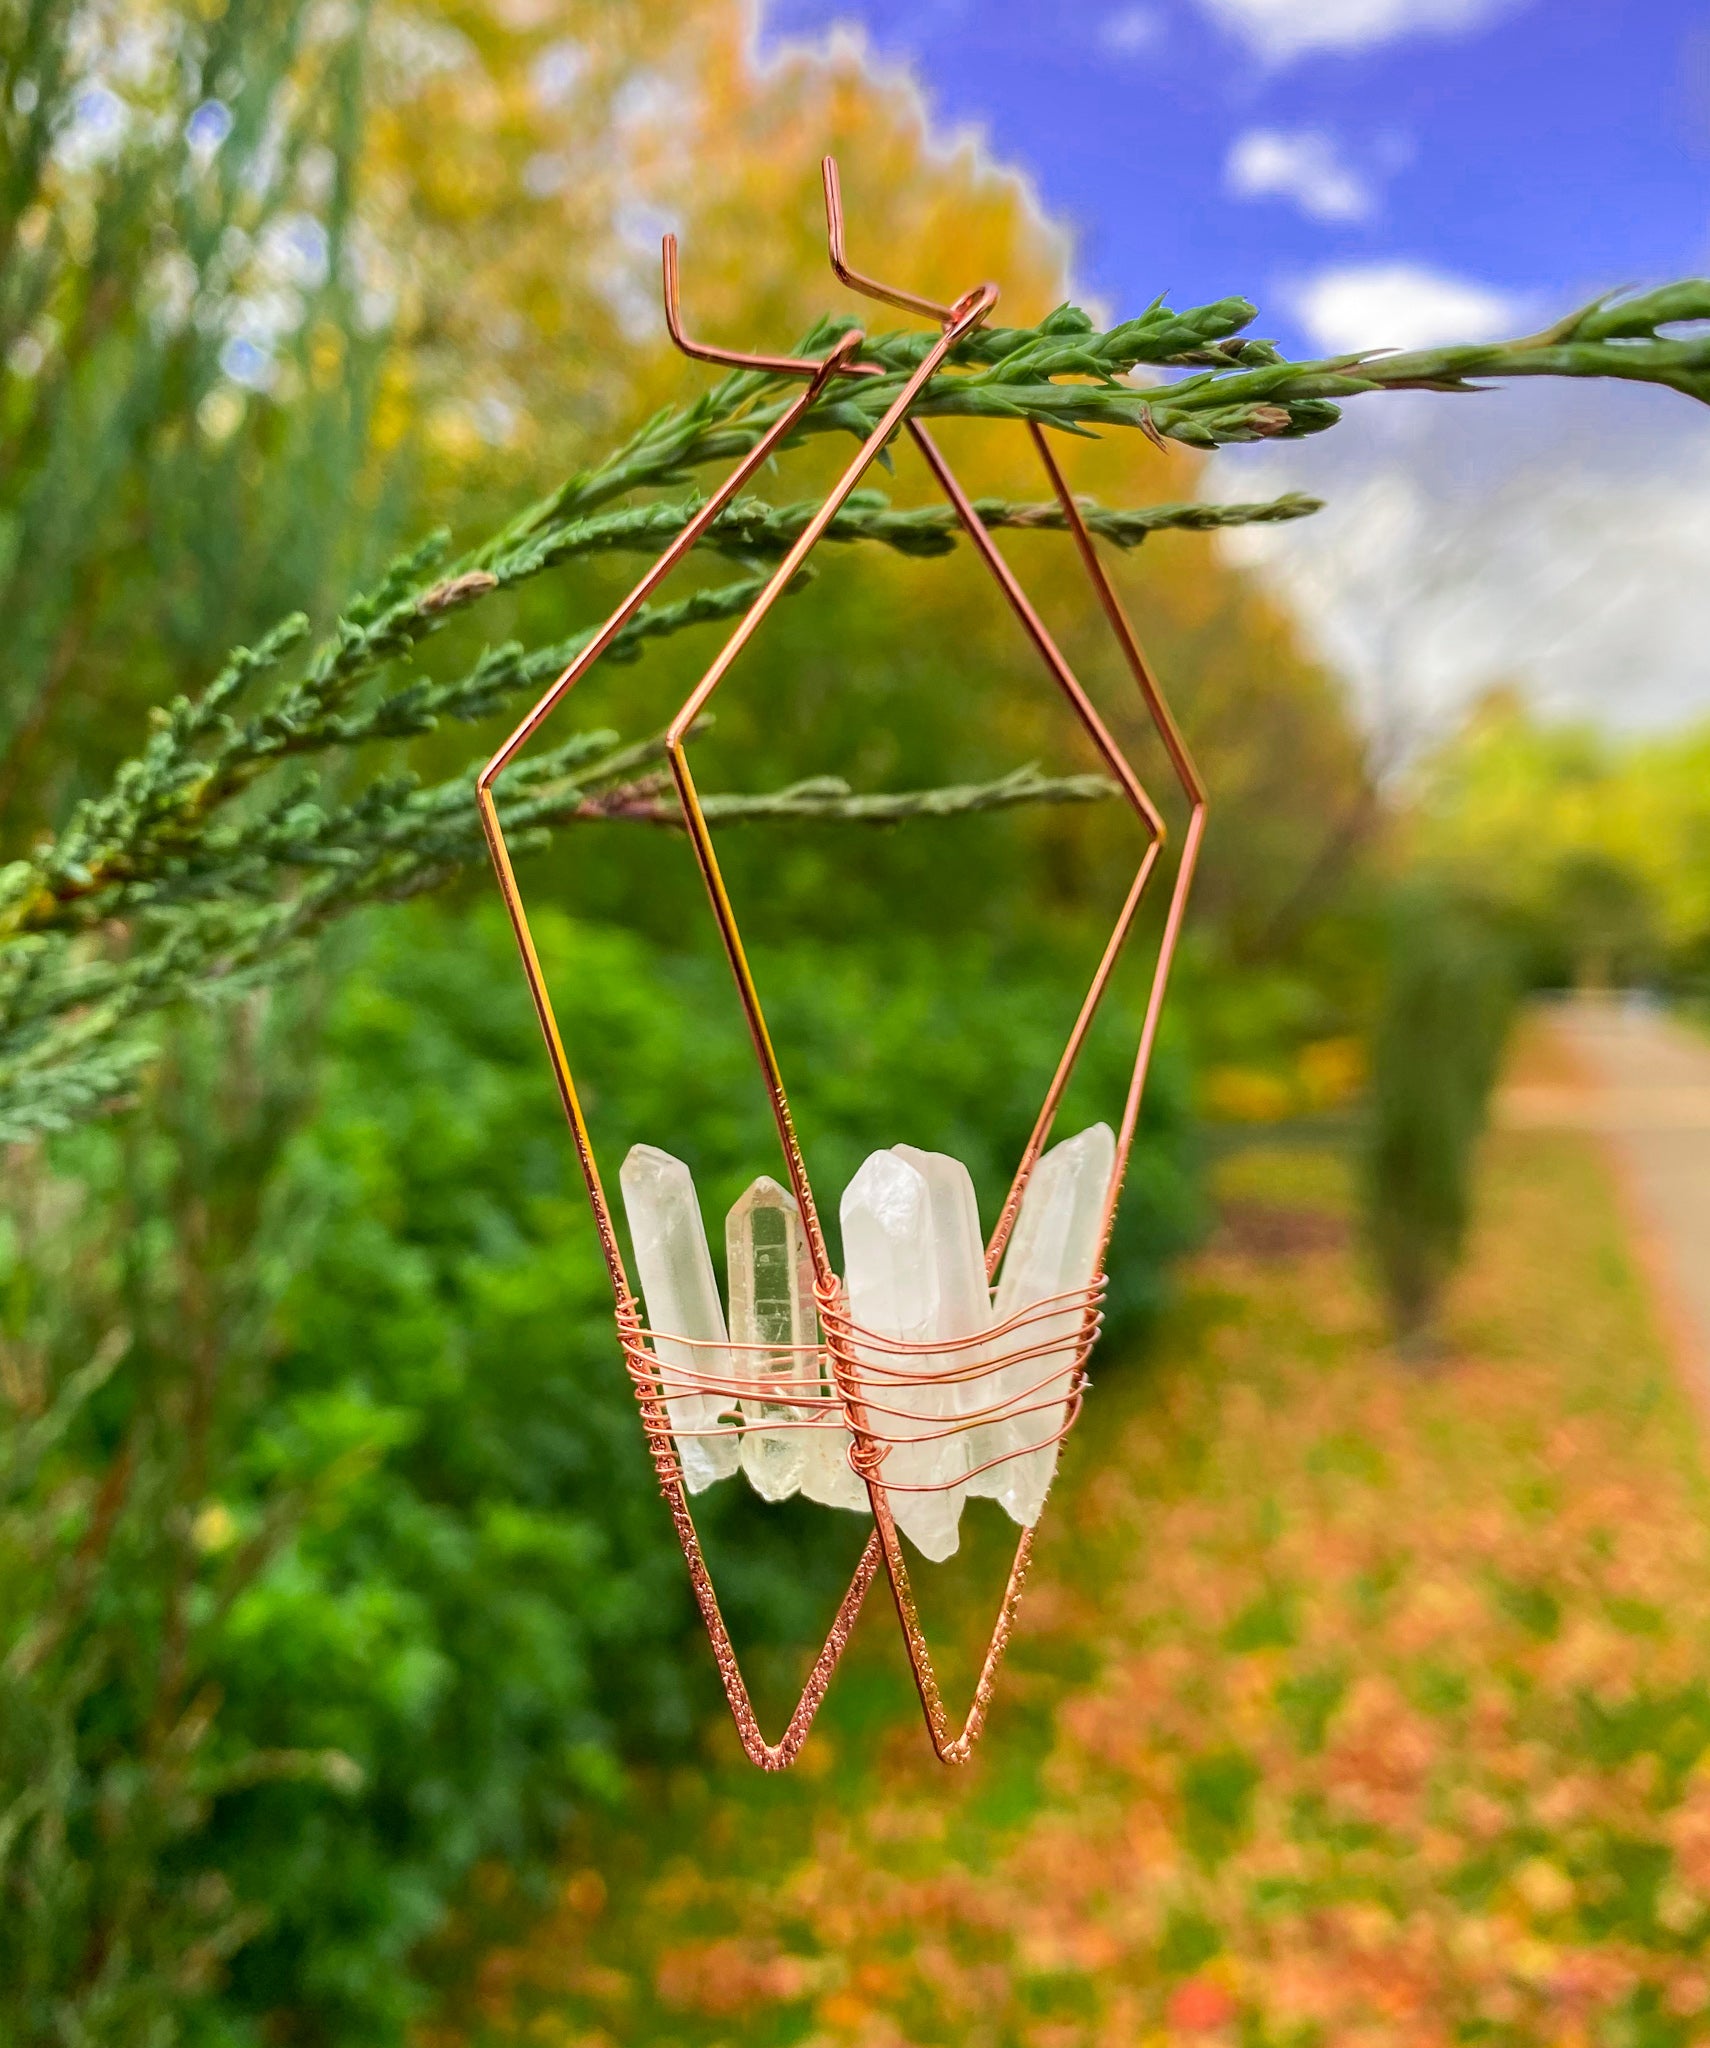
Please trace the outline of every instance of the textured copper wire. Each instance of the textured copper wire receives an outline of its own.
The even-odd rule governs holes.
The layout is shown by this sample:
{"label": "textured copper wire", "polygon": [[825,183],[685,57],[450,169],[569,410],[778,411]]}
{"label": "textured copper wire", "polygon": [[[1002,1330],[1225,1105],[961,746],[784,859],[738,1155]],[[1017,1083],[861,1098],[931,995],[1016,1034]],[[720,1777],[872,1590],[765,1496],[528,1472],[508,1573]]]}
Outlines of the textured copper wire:
{"label": "textured copper wire", "polygon": [[957,309],[863,275],[847,262],[845,227],[839,173],[835,158],[829,155],[822,159],[822,180],[827,220],[828,245],[832,269],[841,282],[859,294],[886,303],[948,326],[953,320]]}
{"label": "textured copper wire", "polygon": [[[908,1342],[863,1329],[848,1316],[841,1287],[822,1298],[820,1309],[828,1364],[852,1416],[860,1415],[850,1462],[870,1485],[886,1492],[939,1493],[1015,1459],[1060,1444],[1080,1412],[1086,1365],[1099,1331],[1105,1282],[1102,1277],[1090,1286],[1035,1303],[995,1328],[962,1338]],[[940,1482],[912,1487],[883,1479],[884,1461],[896,1446],[943,1441],[992,1423],[1012,1422],[1034,1414],[1058,1416],[1055,1426],[1040,1436]],[[1033,1384],[923,1429],[918,1411],[890,1406],[874,1398],[875,1378],[882,1392],[972,1383],[1045,1358],[1053,1361],[1049,1371]],[[968,1367],[937,1370],[886,1367],[880,1358],[925,1359],[961,1352],[975,1353]],[[1067,1345],[1060,1328],[1032,1342],[1015,1340],[1078,1311],[1081,1326]],[[905,1421],[911,1426],[902,1433],[874,1426],[874,1416]]]}
{"label": "textured copper wire", "polygon": [[[1040,1300],[991,1328],[956,1339],[906,1341],[855,1325],[834,1304],[826,1313],[824,1346],[776,1346],[684,1337],[635,1324],[623,1344],[630,1377],[653,1405],[643,1421],[651,1440],[660,1433],[675,1442],[742,1435],[742,1423],[688,1428],[670,1418],[669,1403],[687,1396],[711,1396],[725,1406],[750,1401],[776,1411],[754,1425],[768,1435],[849,1428],[840,1395],[812,1391],[834,1381],[840,1358],[863,1389],[863,1414],[909,1424],[901,1432],[877,1426],[850,1463],[863,1476],[880,1470],[889,1452],[900,1444],[940,1443],[990,1424],[1036,1415],[1058,1416],[1051,1431],[949,1479],[917,1487],[888,1483],[887,1491],[940,1492],[994,1467],[1059,1443],[1078,1414],[1087,1358],[1098,1336],[1104,1283],[1102,1277],[1091,1286]],[[1051,1365],[1039,1380],[948,1418],[929,1418],[876,1397],[995,1381],[1020,1366],[1049,1360]],[[661,1340],[680,1352],[708,1355],[707,1367],[660,1357]],[[758,1371],[720,1370],[717,1360],[753,1357]],[[1067,1347],[1060,1319],[1077,1314],[1080,1327]],[[968,1354],[964,1366],[942,1364],[958,1354]]]}
{"label": "textured copper wire", "polygon": [[[740,1740],[748,1757],[763,1769],[782,1770],[795,1763],[880,1565],[881,1553],[877,1534],[870,1536],[779,1741],[768,1744],[760,1727],[704,1559],[660,1392],[638,1377],[636,1387],[646,1439],[688,1568],[694,1592]],[[635,1301],[626,1288],[617,1299],[616,1321],[627,1358],[640,1343]]]}
{"label": "textured copper wire", "polygon": [[[983,1726],[1029,1564],[1033,1531],[1023,1530],[971,1705],[960,1732],[952,1734],[918,1616],[881,1469],[891,1444],[869,1422],[881,1409],[866,1389],[872,1350],[890,1342],[855,1329],[829,1258],[776,1055],[687,759],[686,738],[730,667],[883,447],[905,424],[983,561],[1139,819],[1147,839],[1141,863],[1081,1008],[988,1248],[988,1273],[994,1272],[1096,1010],[1105,992],[1165,840],[1162,820],[926,431],[909,416],[916,398],[959,341],[987,318],[998,297],[994,285],[978,286],[948,307],[859,273],[848,264],[835,162],[824,163],[829,245],[837,276],[857,291],[938,320],[943,328],[666,730],[666,751],[695,858],[700,867],[765,1082],[811,1254],[828,1369],[852,1440],[851,1462],[866,1480],[877,1524],[782,1738],[773,1746],[761,1736],[699,1546],[665,1403],[670,1383],[639,1322],[587,1128],[532,937],[493,794],[495,781],[747,480],[770,458],[833,375],[877,374],[879,366],[857,362],[861,335],[848,332],[818,361],[725,351],[689,339],[681,324],[675,238],[662,249],[667,325],[677,347],[699,360],[809,380],[801,396],[780,415],[488,763],[476,787],[483,824],[589,1195],[616,1299],[618,1334],[636,1389],[646,1435],[745,1751],[765,1769],[793,1763],[883,1555],[935,1750],[946,1763],[966,1759]],[[1203,827],[1204,791],[1041,431],[1029,427],[1080,555],[1192,807],[1125,1107],[1103,1222],[1107,1243]],[[1061,1423],[1030,1449],[1057,1443],[1079,1412],[1087,1357],[1096,1338],[1102,1281],[1087,1291],[1072,1366],[1055,1369],[1034,1391],[1051,1388],[1051,1398],[1005,1415],[1060,1410]],[[776,1404],[790,1383],[773,1378],[759,1397]],[[942,1374],[905,1374],[893,1384],[937,1383]],[[942,1358],[950,1342],[914,1347]],[[814,1401],[790,1391],[790,1406]]]}

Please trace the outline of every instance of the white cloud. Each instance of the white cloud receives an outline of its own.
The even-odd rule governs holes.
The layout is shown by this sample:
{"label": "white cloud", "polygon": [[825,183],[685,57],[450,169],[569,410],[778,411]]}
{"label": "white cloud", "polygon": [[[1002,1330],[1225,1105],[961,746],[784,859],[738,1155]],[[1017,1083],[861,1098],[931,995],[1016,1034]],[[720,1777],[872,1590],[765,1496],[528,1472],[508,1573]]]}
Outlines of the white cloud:
{"label": "white cloud", "polygon": [[1352,402],[1341,427],[1304,442],[1220,453],[1205,484],[1208,495],[1242,498],[1294,487],[1325,497],[1327,510],[1296,525],[1238,530],[1224,538],[1229,556],[1255,570],[1299,620],[1307,638],[1347,681],[1386,766],[1396,769],[1456,722],[1479,693],[1497,683],[1515,683],[1548,715],[1588,717],[1621,730],[1656,730],[1710,715],[1710,664],[1705,655],[1703,590],[1710,584],[1710,421],[1673,393],[1598,385],[1559,387],[1540,382],[1475,397],[1375,395]]}
{"label": "white cloud", "polygon": [[1292,308],[1315,344],[1330,354],[1385,348],[1411,349],[1452,341],[1496,339],[1524,317],[1523,303],[1516,295],[1401,260],[1329,269],[1299,284],[1290,295]]}
{"label": "white cloud", "polygon": [[1312,50],[1357,50],[1422,32],[1453,33],[1477,27],[1515,4],[1517,0],[1200,0],[1203,7],[1224,27],[1242,39],[1267,61],[1281,63]]}
{"label": "white cloud", "polygon": [[1151,50],[1162,40],[1165,28],[1163,16],[1155,7],[1134,5],[1123,8],[1107,17],[1099,28],[1098,39],[1103,49],[1115,55],[1129,57]]}
{"label": "white cloud", "polygon": [[1342,160],[1332,137],[1318,130],[1290,132],[1255,128],[1236,139],[1227,160],[1225,176],[1228,189],[1235,197],[1250,199],[1279,198],[1291,200],[1307,215],[1326,221],[1353,221],[1368,218],[1375,208],[1375,195],[1370,186]]}

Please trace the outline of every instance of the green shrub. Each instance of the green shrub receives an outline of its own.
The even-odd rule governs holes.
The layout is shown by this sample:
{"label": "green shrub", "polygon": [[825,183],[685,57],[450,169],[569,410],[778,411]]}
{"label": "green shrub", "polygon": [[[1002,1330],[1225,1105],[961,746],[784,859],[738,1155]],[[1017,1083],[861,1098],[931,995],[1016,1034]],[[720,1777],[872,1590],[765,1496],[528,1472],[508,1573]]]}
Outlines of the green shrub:
{"label": "green shrub", "polygon": [[1509,956],[1484,920],[1446,896],[1422,887],[1399,892],[1390,909],[1385,979],[1373,1039],[1365,1169],[1366,1230],[1399,1346],[1417,1354],[1433,1349],[1443,1288],[1463,1252],[1477,1152],[1515,998]]}
{"label": "green shrub", "polygon": [[[679,1556],[644,1453],[579,1179],[503,920],[485,910],[392,914],[344,973],[311,1074],[318,1103],[295,1134],[243,1093],[289,1068],[290,1018],[224,1065],[180,1060],[171,1101],[61,1155],[84,1204],[84,1304],[136,1296],[134,1350],[72,1423],[52,1478],[28,1496],[43,1564],[5,1611],[13,1649],[74,1567],[119,1445],[133,1443],[140,1477],[105,1551],[101,1598],[8,1702],[55,1726],[63,1827],[30,1852],[63,1876],[54,1911],[0,1922],[0,2036],[26,2044],[51,2039],[55,2007],[89,2012],[88,1955],[158,1952],[118,2039],[150,2039],[142,2016],[175,2015],[183,2038],[243,2042],[269,2014],[290,2040],[395,2041],[420,2000],[409,1962],[483,1858],[527,1881],[576,1808],[620,1796],[629,1755],[685,1749],[720,1699]],[[904,1137],[968,1156],[990,1220],[1073,1004],[1072,987],[980,957],[945,958],[919,951],[793,949],[767,964],[770,1008],[819,1184],[833,1194],[870,1145]],[[546,913],[537,922],[568,1040],[588,1057],[590,1114],[690,1156],[712,1224],[755,1172],[776,1170],[775,1144],[723,966]],[[734,1485],[696,1503],[733,1633],[775,1695],[819,1637],[862,1536],[858,1519],[763,1507]],[[1165,1257],[1193,1227],[1179,1064],[1161,1064],[1113,1253],[1115,1335],[1148,1310]],[[14,1240],[8,1275],[16,1331],[28,1333],[73,1225]],[[1116,1031],[1093,1041],[1083,1098],[1107,1113],[1126,1079]],[[191,1298],[212,1256],[223,1306]],[[88,1353],[60,1334],[50,1377]],[[16,1723],[12,1787],[29,1775]],[[108,1675],[67,1704],[92,1661]]]}

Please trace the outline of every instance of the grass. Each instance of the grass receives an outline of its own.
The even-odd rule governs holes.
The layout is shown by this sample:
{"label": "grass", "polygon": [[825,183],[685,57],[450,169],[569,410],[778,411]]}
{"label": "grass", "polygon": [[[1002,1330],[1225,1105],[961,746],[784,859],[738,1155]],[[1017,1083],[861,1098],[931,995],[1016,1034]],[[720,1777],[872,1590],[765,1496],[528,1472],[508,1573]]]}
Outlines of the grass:
{"label": "grass", "polygon": [[[1423,1377],[1392,1360],[1346,1238],[1346,1184],[1333,1158],[1268,1152],[1226,1163],[1229,1226],[1194,1266],[1150,1364],[1103,1370],[1043,1530],[1040,1561],[984,1747],[961,1774],[934,1765],[909,1700],[888,1608],[876,1599],[798,1772],[764,1780],[714,1730],[704,1767],[647,1783],[626,1813],[571,1844],[561,1894],[524,1940],[488,1955],[468,2007],[436,2039],[578,2048],[815,2044],[817,2048],[1142,2048],[1152,2043],[1428,2048],[1451,2043],[1658,2048],[1710,2039],[1710,1507],[1695,1421],[1660,1350],[1598,1155],[1577,1138],[1524,1134],[1493,1141],[1475,1253],[1452,1310],[1455,1362]],[[943,1622],[966,1648],[990,1616],[972,1579],[1000,1577],[989,1530]]]}

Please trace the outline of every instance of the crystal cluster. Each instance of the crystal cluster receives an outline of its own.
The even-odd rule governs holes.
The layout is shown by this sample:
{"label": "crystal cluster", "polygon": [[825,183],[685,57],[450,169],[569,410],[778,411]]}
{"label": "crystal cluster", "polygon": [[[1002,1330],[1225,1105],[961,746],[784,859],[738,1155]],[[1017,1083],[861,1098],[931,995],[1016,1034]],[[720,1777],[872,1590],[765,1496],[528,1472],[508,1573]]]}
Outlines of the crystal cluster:
{"label": "crystal cluster", "polygon": [[[1043,1303],[1084,1290],[1096,1276],[1115,1155],[1113,1134],[1100,1123],[1041,1157],[1028,1183],[992,1303],[974,1188],[966,1168],[953,1157],[902,1146],[870,1155],[844,1192],[841,1209],[849,1316],[874,1341],[856,1345],[857,1422],[884,1450],[879,1475],[897,1525],[923,1555],[936,1561],[956,1552],[963,1501],[970,1493],[996,1499],[1024,1527],[1037,1521],[1054,1472],[1082,1323],[1082,1307],[1071,1300],[984,1344],[972,1341]],[[811,1262],[795,1197],[771,1178],[757,1178],[729,1213],[726,1226],[731,1326],[726,1327],[690,1169],[656,1147],[635,1146],[620,1178],[654,1348],[668,1379],[683,1368],[727,1381],[762,1382],[764,1393],[676,1392],[665,1403],[690,1493],[742,1468],[762,1499],[781,1500],[796,1494],[826,1505],[862,1510],[870,1504],[821,1361]]]}

